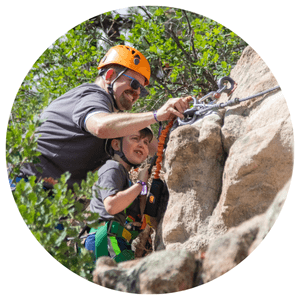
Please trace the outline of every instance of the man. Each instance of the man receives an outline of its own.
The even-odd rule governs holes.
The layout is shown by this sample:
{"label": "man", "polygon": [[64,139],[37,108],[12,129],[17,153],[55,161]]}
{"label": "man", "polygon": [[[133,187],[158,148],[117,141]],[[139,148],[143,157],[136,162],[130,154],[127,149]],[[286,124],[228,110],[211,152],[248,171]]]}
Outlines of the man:
{"label": "man", "polygon": [[[39,165],[26,164],[22,170],[21,178],[32,175],[45,180],[45,187],[50,188],[61,175],[68,170],[71,174],[68,184],[71,189],[75,181],[79,184],[86,178],[87,172],[96,170],[107,160],[108,156],[104,150],[104,140],[126,136],[134,131],[140,130],[156,122],[167,120],[173,117],[183,117],[183,113],[188,107],[188,103],[192,98],[180,98],[170,99],[158,110],[154,112],[138,113],[119,113],[125,110],[130,110],[141,94],[146,94],[145,86],[149,85],[150,75],[150,65],[142,53],[132,47],[120,45],[110,49],[100,62],[99,67],[99,74],[94,83],[83,84],[69,91],[52,102],[40,117],[44,121],[37,131],[39,137],[37,150],[41,153]],[[150,155],[155,154],[157,147],[157,140],[150,144]]]}

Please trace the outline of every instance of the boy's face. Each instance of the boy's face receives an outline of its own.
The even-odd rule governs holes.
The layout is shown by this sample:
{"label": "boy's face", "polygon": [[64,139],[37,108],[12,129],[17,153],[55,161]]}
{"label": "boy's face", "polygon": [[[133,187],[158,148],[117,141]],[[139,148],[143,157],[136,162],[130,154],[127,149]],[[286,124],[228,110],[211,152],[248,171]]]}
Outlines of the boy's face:
{"label": "boy's face", "polygon": [[137,131],[132,134],[123,138],[123,151],[126,157],[131,163],[136,164],[141,164],[147,157],[149,153],[149,137],[146,137],[148,136],[142,138],[140,133],[141,132]]}

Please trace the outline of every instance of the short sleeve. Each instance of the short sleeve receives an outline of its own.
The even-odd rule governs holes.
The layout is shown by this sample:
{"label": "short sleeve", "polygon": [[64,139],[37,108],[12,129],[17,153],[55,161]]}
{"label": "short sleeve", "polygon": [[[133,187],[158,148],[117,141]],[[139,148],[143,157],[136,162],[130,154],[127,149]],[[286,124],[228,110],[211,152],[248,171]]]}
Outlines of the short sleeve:
{"label": "short sleeve", "polygon": [[96,189],[99,194],[95,195],[98,199],[99,197],[103,201],[109,196],[111,196],[123,190],[126,185],[127,178],[124,176],[124,172],[118,168],[111,168],[100,174],[98,173],[99,177]]}
{"label": "short sleeve", "polygon": [[79,127],[83,130],[85,130],[85,119],[88,114],[94,112],[94,111],[106,113],[110,113],[113,112],[113,107],[108,95],[105,95],[105,93],[100,91],[88,91],[78,99],[73,111],[72,117],[72,121]]}

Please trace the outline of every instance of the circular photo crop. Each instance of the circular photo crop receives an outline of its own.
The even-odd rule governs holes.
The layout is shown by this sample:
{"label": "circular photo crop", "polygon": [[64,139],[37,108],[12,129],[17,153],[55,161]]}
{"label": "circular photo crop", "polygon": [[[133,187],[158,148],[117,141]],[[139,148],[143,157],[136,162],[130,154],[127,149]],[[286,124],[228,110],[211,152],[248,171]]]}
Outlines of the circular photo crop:
{"label": "circular photo crop", "polygon": [[51,44],[35,62],[21,84],[12,107],[6,134],[6,161],[10,187],[16,204],[28,228],[37,240],[52,257],[72,272],[97,285],[121,292],[141,294],[153,294],[172,293],[201,287],[231,270],[251,254],[267,235],[277,218],[286,199],[292,175],[294,162],[293,129],[289,110],[279,84],[269,68],[256,51],[244,40],[225,26],[205,16],[178,8],[158,6],[136,6],[108,12],[94,16],[72,28]]}

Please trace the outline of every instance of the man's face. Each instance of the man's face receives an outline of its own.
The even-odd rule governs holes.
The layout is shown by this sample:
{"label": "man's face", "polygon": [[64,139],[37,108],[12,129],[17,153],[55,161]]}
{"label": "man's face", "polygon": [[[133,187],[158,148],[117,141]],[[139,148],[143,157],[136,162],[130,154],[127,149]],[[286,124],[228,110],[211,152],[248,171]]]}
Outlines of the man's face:
{"label": "man's face", "polygon": [[[118,107],[122,110],[131,110],[131,109],[133,105],[138,99],[140,95],[140,87],[136,90],[133,89],[130,85],[132,79],[122,75],[115,81],[113,89],[114,89],[115,100],[116,99]],[[142,85],[144,85],[145,81],[145,79],[142,75],[131,70],[126,70],[125,74],[135,79]]]}

